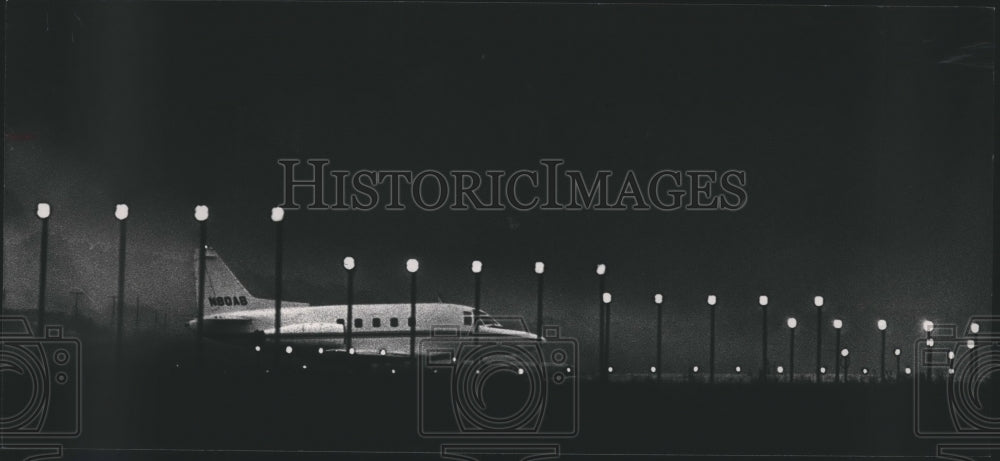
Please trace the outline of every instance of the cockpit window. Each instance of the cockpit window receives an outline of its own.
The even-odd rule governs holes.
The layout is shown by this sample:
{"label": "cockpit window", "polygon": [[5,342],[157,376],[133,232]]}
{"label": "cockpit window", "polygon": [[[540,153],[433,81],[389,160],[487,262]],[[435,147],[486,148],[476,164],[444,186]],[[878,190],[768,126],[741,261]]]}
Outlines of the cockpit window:
{"label": "cockpit window", "polygon": [[498,322],[486,313],[480,312],[479,317],[479,321],[481,326],[485,326],[497,328],[502,328],[503,326]]}

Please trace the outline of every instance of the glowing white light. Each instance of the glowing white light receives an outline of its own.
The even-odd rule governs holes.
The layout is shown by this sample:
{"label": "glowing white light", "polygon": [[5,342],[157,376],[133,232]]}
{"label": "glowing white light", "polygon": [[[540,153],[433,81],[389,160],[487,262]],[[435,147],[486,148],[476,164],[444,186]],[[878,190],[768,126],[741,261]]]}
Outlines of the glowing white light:
{"label": "glowing white light", "polygon": [[36,212],[37,216],[41,219],[46,219],[50,216],[51,212],[51,206],[47,203],[38,203]]}
{"label": "glowing white light", "polygon": [[391,373],[394,374],[396,374],[396,370],[395,369],[391,369]]}
{"label": "glowing white light", "polygon": [[741,368],[740,366],[736,366],[735,369],[736,373],[741,373]]}
{"label": "glowing white light", "polygon": [[971,339],[969,339],[968,341],[967,339],[967,344],[966,344],[968,349],[973,349],[975,346],[975,341]]}
{"label": "glowing white light", "polygon": [[787,326],[792,329],[796,328],[797,324],[797,320],[793,317],[789,317],[787,320]]}
{"label": "glowing white light", "polygon": [[606,267],[605,264],[598,264],[596,268],[596,271],[597,275],[604,275],[606,271]]}
{"label": "glowing white light", "polygon": [[305,364],[303,364],[302,367],[302,369],[307,369],[307,365]]}
{"label": "glowing white light", "polygon": [[949,368],[948,371],[949,374],[954,374],[955,372],[954,368]]}
{"label": "glowing white light", "polygon": [[822,307],[824,304],[824,298],[821,296],[815,296],[814,299],[814,305],[817,307]]}
{"label": "glowing white light", "polygon": [[256,352],[260,352],[261,351],[261,347],[259,346],[255,346],[254,349]]}
{"label": "glowing white light", "polygon": [[842,357],[846,357],[850,354],[849,353],[848,349],[845,348],[841,350],[841,355]]}
{"label": "glowing white light", "polygon": [[349,355],[353,355],[357,352],[356,351],[354,347],[350,347],[348,351]]}
{"label": "glowing white light", "polygon": [[717,300],[716,296],[714,295],[709,295],[707,299],[707,303],[711,306],[713,306],[716,304]]}
{"label": "glowing white light", "polygon": [[319,355],[320,354],[323,354],[325,352],[323,347],[319,347],[317,351]]}
{"label": "glowing white light", "polygon": [[885,320],[879,319],[877,322],[877,328],[881,331],[883,331],[887,329],[887,323]]}
{"label": "glowing white light", "polygon": [[907,375],[910,375],[912,372],[911,368],[907,367],[904,369],[904,373]]}
{"label": "glowing white light", "polygon": [[656,373],[657,368],[655,366],[651,366],[653,367],[650,367],[650,372],[652,373]]}
{"label": "glowing white light", "polygon": [[293,350],[292,346],[286,346],[285,350],[286,354],[290,354],[294,351]]}
{"label": "glowing white light", "polygon": [[611,303],[612,297],[610,293],[605,292],[602,296],[602,301],[605,303]]}
{"label": "glowing white light", "polygon": [[352,256],[348,256],[344,258],[343,263],[343,267],[347,270],[353,270],[355,267],[355,260]]}
{"label": "glowing white light", "polygon": [[699,369],[699,367],[697,366],[693,366],[692,370],[694,373],[698,373]]}
{"label": "glowing white light", "polygon": [[769,300],[768,296],[764,295],[760,295],[758,301],[760,306],[767,306]]}
{"label": "glowing white light", "polygon": [[862,373],[866,375],[868,374],[868,370],[867,368],[863,368],[862,371]]}
{"label": "glowing white light", "polygon": [[457,357],[453,357],[452,360],[453,363],[456,363],[457,361]]}
{"label": "glowing white light", "polygon": [[820,367],[820,372],[821,374],[825,374],[826,372],[826,368],[824,367]]}
{"label": "glowing white light", "polygon": [[379,354],[379,355],[384,356],[386,355],[386,350],[384,349],[380,349]]}
{"label": "glowing white light", "polygon": [[284,210],[279,207],[275,207],[271,209],[271,213],[270,217],[273,222],[281,222],[284,217]]}
{"label": "glowing white light", "polygon": [[199,205],[195,207],[195,211],[194,216],[197,221],[201,222],[207,220],[209,216],[209,210],[207,206],[203,205]]}
{"label": "glowing white light", "polygon": [[894,349],[893,354],[896,356],[900,356],[901,354],[901,350],[899,348],[895,348],[897,349]]}
{"label": "glowing white light", "polygon": [[536,262],[534,266],[534,270],[536,274],[543,274],[545,266],[543,262]]}
{"label": "glowing white light", "polygon": [[934,325],[932,321],[926,320],[923,324],[923,328],[925,332],[932,332],[934,328]]}
{"label": "glowing white light", "polygon": [[567,367],[566,370],[567,373],[572,373],[572,369],[569,367]]}
{"label": "glowing white light", "polygon": [[955,355],[954,351],[949,351],[948,356],[949,360],[954,360],[955,356]]}
{"label": "glowing white light", "polygon": [[977,322],[972,322],[970,325],[970,329],[971,333],[976,334],[978,334],[980,330],[980,326]]}
{"label": "glowing white light", "polygon": [[479,273],[482,271],[483,265],[481,261],[476,260],[472,262],[471,267],[471,271],[474,273]]}
{"label": "glowing white light", "polygon": [[128,206],[124,204],[116,204],[115,217],[119,220],[123,220],[127,219],[129,211]]}
{"label": "glowing white light", "polygon": [[518,371],[518,375],[522,375],[524,374],[524,370],[523,368],[519,368]]}
{"label": "glowing white light", "polygon": [[406,263],[406,270],[411,273],[416,273],[419,269],[419,264],[418,260],[414,259],[408,259]]}
{"label": "glowing white light", "polygon": [[926,345],[929,347],[933,347],[934,345],[934,339],[932,338],[928,338],[926,342]]}
{"label": "glowing white light", "polygon": [[654,303],[659,305],[663,303],[663,295],[661,294],[655,294],[654,297]]}
{"label": "glowing white light", "polygon": [[614,369],[613,367],[609,366],[607,370],[608,370],[608,373],[613,373]]}
{"label": "glowing white light", "polygon": [[834,328],[836,329],[840,329],[843,327],[843,323],[842,320],[838,319],[834,319],[832,323]]}
{"label": "glowing white light", "polygon": [[777,370],[777,373],[782,374],[784,372],[784,368],[782,366],[778,366],[776,370]]}

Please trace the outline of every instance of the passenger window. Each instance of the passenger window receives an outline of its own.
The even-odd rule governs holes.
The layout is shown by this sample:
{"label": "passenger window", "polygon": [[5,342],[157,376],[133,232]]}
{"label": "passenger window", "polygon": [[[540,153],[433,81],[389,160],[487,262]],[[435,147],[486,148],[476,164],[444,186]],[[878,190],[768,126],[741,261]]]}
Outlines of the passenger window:
{"label": "passenger window", "polygon": [[470,312],[464,312],[464,325],[468,326],[472,326],[473,320],[472,313]]}
{"label": "passenger window", "polygon": [[341,325],[345,325],[345,320],[342,318],[338,318],[336,321],[336,323]]}
{"label": "passenger window", "polygon": [[409,327],[413,327],[414,325],[414,318],[412,317],[408,317],[407,322],[407,323]]}
{"label": "passenger window", "polygon": [[372,326],[373,328],[377,328],[381,327],[381,319],[376,317],[372,319]]}
{"label": "passenger window", "polygon": [[398,318],[390,318],[390,327],[392,327],[394,328],[399,326],[399,323]]}
{"label": "passenger window", "polygon": [[363,319],[357,318],[358,319],[354,319],[354,327],[357,328],[362,328],[363,326]]}

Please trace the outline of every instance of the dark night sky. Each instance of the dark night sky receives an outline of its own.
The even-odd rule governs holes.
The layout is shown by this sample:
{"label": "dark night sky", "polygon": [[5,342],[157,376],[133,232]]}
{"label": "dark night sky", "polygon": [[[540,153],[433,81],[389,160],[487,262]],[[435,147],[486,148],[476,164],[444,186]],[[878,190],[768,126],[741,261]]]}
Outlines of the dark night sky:
{"label": "dark night sky", "polygon": [[[129,290],[181,319],[193,314],[194,204],[212,206],[211,241],[256,294],[269,295],[273,245],[268,209],[281,201],[280,157],[330,157],[335,169],[537,169],[539,158],[558,157],[580,170],[740,169],[748,171],[748,205],[738,212],[290,212],[286,230],[289,297],[314,303],[343,301],[342,256],[357,256],[363,303],[407,299],[406,257],[421,258],[421,299],[471,303],[470,260],[486,263],[485,306],[491,313],[534,315],[533,260],[547,261],[547,318],[593,350],[597,294],[594,264],[607,262],[616,305],[614,357],[629,357],[627,366],[641,370],[653,357],[651,293],[663,291],[667,297],[672,370],[707,361],[705,294],[720,296],[720,368],[757,365],[757,294],[770,295],[775,329],[789,313],[800,317],[802,349],[811,352],[815,322],[810,301],[815,293],[828,298],[827,316],[846,319],[845,342],[858,350],[857,366],[876,365],[876,318],[889,320],[891,345],[915,340],[920,319],[956,322],[990,309],[993,113],[992,69],[949,59],[993,38],[992,10],[984,9],[630,6],[258,3],[98,3],[76,7],[8,2],[4,238],[4,282],[10,304],[34,305],[39,227],[31,212],[40,199],[54,203],[51,302],[66,304],[70,287],[83,286],[98,312],[114,289],[115,202],[131,204]],[[777,358],[787,335],[772,334]]]}

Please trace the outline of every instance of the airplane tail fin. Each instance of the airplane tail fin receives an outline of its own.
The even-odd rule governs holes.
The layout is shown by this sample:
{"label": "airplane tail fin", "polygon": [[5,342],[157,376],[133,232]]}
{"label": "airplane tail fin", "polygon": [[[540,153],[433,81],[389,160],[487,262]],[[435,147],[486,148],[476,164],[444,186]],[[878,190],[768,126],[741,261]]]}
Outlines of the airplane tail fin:
{"label": "airplane tail fin", "polygon": [[[247,290],[214,249],[208,248],[206,252],[205,291],[205,304],[206,310],[222,310],[228,307],[244,309],[248,306],[257,304],[258,299]],[[198,265],[199,265],[197,250],[195,256],[195,281],[197,290]]]}

